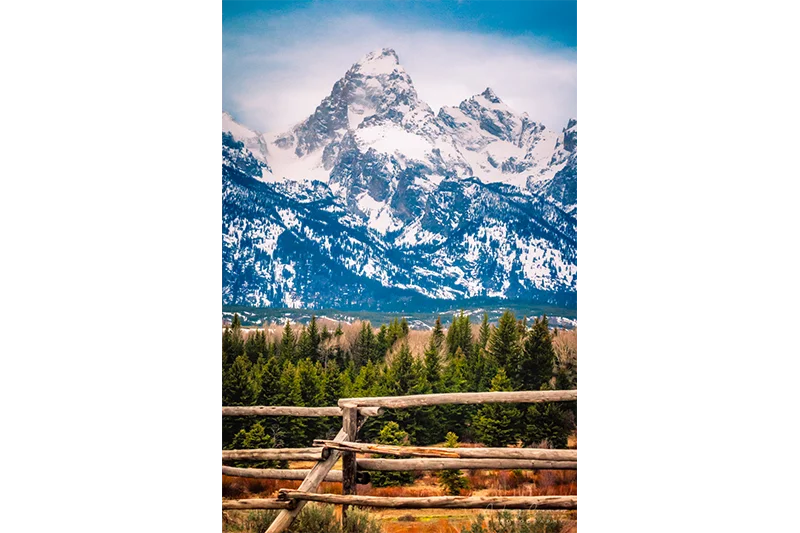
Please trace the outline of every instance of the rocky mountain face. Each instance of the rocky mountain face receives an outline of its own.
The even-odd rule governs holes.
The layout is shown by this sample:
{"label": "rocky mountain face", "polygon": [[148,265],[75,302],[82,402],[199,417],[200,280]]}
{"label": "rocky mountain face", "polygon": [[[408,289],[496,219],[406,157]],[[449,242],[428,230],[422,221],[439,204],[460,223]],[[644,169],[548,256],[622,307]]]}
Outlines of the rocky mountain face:
{"label": "rocky mountain face", "polygon": [[284,307],[396,309],[425,309],[451,302],[519,299],[574,306],[577,281],[576,227],[577,209],[577,122],[573,119],[560,131],[553,131],[510,108],[490,89],[436,113],[418,97],[411,80],[392,49],[384,49],[367,55],[350,69],[308,118],[286,132],[270,136],[248,129],[223,112],[223,304]]}

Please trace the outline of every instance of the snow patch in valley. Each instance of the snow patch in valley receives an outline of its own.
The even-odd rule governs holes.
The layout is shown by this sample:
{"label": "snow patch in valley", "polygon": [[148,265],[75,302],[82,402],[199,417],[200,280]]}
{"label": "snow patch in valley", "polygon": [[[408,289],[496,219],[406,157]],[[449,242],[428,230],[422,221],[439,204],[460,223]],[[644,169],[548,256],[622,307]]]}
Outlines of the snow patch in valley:
{"label": "snow patch in valley", "polygon": [[357,203],[358,207],[368,218],[368,227],[383,235],[391,231],[395,231],[402,227],[402,223],[396,220],[392,214],[392,209],[388,206],[386,202],[380,202],[371,197],[369,193],[365,192],[357,196]]}

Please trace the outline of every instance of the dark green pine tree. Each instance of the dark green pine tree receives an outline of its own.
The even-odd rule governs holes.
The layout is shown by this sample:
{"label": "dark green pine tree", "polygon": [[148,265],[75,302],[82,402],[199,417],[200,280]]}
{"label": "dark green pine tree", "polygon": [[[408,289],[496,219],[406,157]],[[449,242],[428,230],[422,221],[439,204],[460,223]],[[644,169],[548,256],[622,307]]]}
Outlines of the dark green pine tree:
{"label": "dark green pine tree", "polygon": [[362,366],[359,370],[353,382],[353,389],[347,396],[354,397],[379,396],[382,388],[380,381],[380,373],[378,367],[372,361],[368,361],[366,365]]}
{"label": "dark green pine tree", "polygon": [[303,359],[298,362],[296,370],[299,383],[301,401],[301,405],[311,407],[321,406],[323,397],[322,385],[322,381],[319,374],[321,367],[307,359]]}
{"label": "dark green pine tree", "polygon": [[424,353],[424,367],[425,377],[429,385],[434,393],[442,392],[441,387],[442,374],[441,361],[439,350],[440,349],[436,342],[436,338],[432,336],[428,345]]}
{"label": "dark green pine tree", "polygon": [[375,351],[384,354],[388,352],[391,347],[388,327],[384,324],[382,324],[375,338]]}
{"label": "dark green pine tree", "polygon": [[320,342],[323,343],[329,340],[333,335],[330,331],[327,325],[328,324],[324,324],[321,330],[320,337]]}
{"label": "dark green pine tree", "polygon": [[330,361],[324,370],[322,379],[323,399],[322,405],[327,406],[333,406],[337,405],[338,400],[344,397],[346,372],[340,371],[336,361]]}
{"label": "dark green pine tree", "polygon": [[401,329],[401,332],[403,337],[407,337],[409,333],[410,329],[406,317],[403,317],[400,325]]}
{"label": "dark green pine tree", "polygon": [[[322,406],[324,397],[323,393],[321,373],[322,369],[320,363],[314,363],[309,359],[303,359],[298,362],[296,371],[299,384],[302,405],[310,407]],[[326,420],[322,418],[310,418],[305,421],[306,431],[306,441],[308,442],[316,438],[324,438],[328,425]]]}
{"label": "dark green pine tree", "polygon": [[386,386],[392,395],[406,395],[410,393],[412,388],[417,384],[417,377],[414,373],[414,360],[407,342],[404,342],[401,346],[399,351],[393,358],[387,374],[387,381]]}
{"label": "dark green pine tree", "polygon": [[[277,405],[290,406],[304,406],[302,398],[299,375],[296,367],[288,360],[283,367],[279,381],[278,388],[279,392]],[[306,434],[307,426],[307,419],[300,417],[277,417],[277,425],[279,429],[280,439],[279,445],[283,447],[304,447],[310,445]]]}
{"label": "dark green pine tree", "polygon": [[[512,404],[493,403],[483,405],[473,419],[473,427],[478,440],[489,447],[501,447],[516,443],[519,437],[520,430],[519,426],[521,415],[519,409]],[[511,383],[502,367],[492,381],[491,391],[512,391]]]}
{"label": "dark green pine tree", "polygon": [[311,348],[311,354],[310,358],[314,361],[319,360],[319,353],[320,349],[321,337],[317,323],[316,316],[312,314],[311,320],[309,324],[308,329],[309,340]]}
{"label": "dark green pine tree", "polygon": [[470,319],[462,310],[459,315],[454,315],[451,327],[448,329],[446,338],[448,358],[452,358],[459,348],[468,358],[471,354],[473,345]]}
{"label": "dark green pine tree", "polygon": [[268,346],[265,332],[261,330],[250,331],[245,340],[244,347],[245,354],[252,363],[256,363],[260,357],[265,357],[268,352]]}
{"label": "dark green pine tree", "polygon": [[478,349],[486,349],[490,337],[491,331],[488,319],[488,313],[484,313],[482,319],[479,336],[478,343]]}
{"label": "dark green pine tree", "polygon": [[351,348],[351,356],[357,369],[364,365],[369,361],[377,361],[376,354],[376,349],[377,345],[375,335],[369,322],[365,321],[362,325],[358,335],[355,340]]}
{"label": "dark green pine tree", "polygon": [[[465,369],[466,359],[462,350],[458,348],[455,353],[450,359],[445,369],[443,377],[445,390],[448,392],[465,392],[468,384],[465,375]],[[459,406],[450,406],[454,408]]]}
{"label": "dark green pine tree", "polygon": [[[468,488],[469,484],[468,480],[460,470],[445,470],[439,472],[437,475],[440,485],[444,488],[446,495],[459,496],[462,489]],[[458,447],[458,438],[456,434],[452,432],[448,432],[445,438],[445,447],[454,448]]]}
{"label": "dark green pine tree", "polygon": [[308,329],[304,325],[298,337],[296,351],[298,360],[314,360],[314,351],[310,333]]}
{"label": "dark green pine tree", "polygon": [[574,414],[568,407],[553,403],[540,403],[529,406],[525,414],[523,424],[524,431],[521,436],[524,444],[528,446],[566,448],[569,435],[574,428]]}
{"label": "dark green pine tree", "polygon": [[430,341],[432,346],[435,346],[440,353],[445,343],[445,336],[441,320],[441,316],[437,316]]}
{"label": "dark green pine tree", "polygon": [[337,328],[334,333],[334,336],[337,337],[341,337],[344,333],[341,326],[341,322],[338,322],[337,324]]}
{"label": "dark green pine tree", "polygon": [[511,311],[505,311],[499,320],[498,325],[492,332],[488,341],[488,345],[487,352],[492,358],[497,368],[505,369],[510,376],[518,361],[520,349],[518,332],[516,319],[514,315]]}
{"label": "dark green pine tree", "polygon": [[[414,478],[412,472],[404,472],[373,472],[371,475],[371,482],[374,487],[381,487],[407,485],[414,483]],[[401,446],[410,444],[409,436],[407,432],[402,430],[396,422],[390,420],[381,430],[375,442],[382,444]]]}
{"label": "dark green pine tree", "polygon": [[296,361],[295,350],[296,339],[289,320],[287,320],[284,327],[279,349],[279,357],[282,362],[288,361],[293,363]]}
{"label": "dark green pine tree", "polygon": [[276,357],[273,355],[268,358],[261,368],[261,372],[260,376],[261,382],[260,392],[256,404],[265,406],[276,405],[280,405],[280,397],[279,382],[282,370]]}
{"label": "dark green pine tree", "polygon": [[[490,381],[493,375],[497,372],[487,369],[488,362],[484,349],[477,346],[471,356],[465,359],[464,374],[467,384],[467,391],[487,391],[489,387]],[[487,379],[487,372],[493,372]]]}
{"label": "dark green pine tree", "polygon": [[277,388],[276,396],[276,404],[284,406],[303,406],[299,380],[295,366],[290,362],[285,362],[282,368]]}
{"label": "dark green pine tree", "polygon": [[549,331],[547,316],[535,319],[533,326],[525,337],[516,378],[515,386],[523,390],[538,390],[549,383],[554,374],[554,367],[556,360],[556,355],[552,343],[552,338]]}
{"label": "dark green pine tree", "polygon": [[[460,346],[447,363],[443,373],[442,386],[444,392],[466,392],[470,389],[467,379],[467,359]],[[443,405],[436,407],[436,412],[440,414],[439,419],[443,421],[445,429],[455,429],[456,433],[463,435],[467,434],[468,429],[464,421],[471,419],[471,413],[475,411],[475,406],[469,405]],[[441,440],[441,433],[436,440]]]}
{"label": "dark green pine tree", "polygon": [[240,320],[238,314],[234,314],[231,327],[224,330],[222,340],[223,368],[227,368],[231,366],[237,357],[244,354],[244,343]]}
{"label": "dark green pine tree", "polygon": [[223,404],[227,406],[245,406],[254,404],[259,392],[258,385],[253,378],[252,371],[253,365],[246,356],[240,355],[226,372],[223,376]]}
{"label": "dark green pine tree", "polygon": [[[256,422],[246,431],[242,428],[235,436],[231,444],[228,448],[237,450],[248,449],[273,448],[275,444],[273,439],[266,431],[264,427],[260,422]],[[236,461],[224,464],[230,464],[233,466],[249,468],[273,468],[278,465],[276,461],[241,462]]]}

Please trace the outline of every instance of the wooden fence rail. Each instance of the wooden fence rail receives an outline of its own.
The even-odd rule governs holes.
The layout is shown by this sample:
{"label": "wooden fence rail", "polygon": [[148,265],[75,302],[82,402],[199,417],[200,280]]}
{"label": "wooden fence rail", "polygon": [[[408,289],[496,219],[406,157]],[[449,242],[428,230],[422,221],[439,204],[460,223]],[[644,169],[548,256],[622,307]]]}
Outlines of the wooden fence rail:
{"label": "wooden fence rail", "polygon": [[[240,477],[261,479],[304,480],[312,470],[308,469],[270,469],[242,468],[222,466],[222,474],[233,477]],[[322,481],[342,483],[343,479],[342,470],[331,470]],[[357,472],[356,480],[357,484],[365,485],[371,482],[371,478],[368,471]]]}
{"label": "wooden fence rail", "polygon": [[[307,407],[285,406],[224,406],[222,409],[222,416],[284,416],[307,417],[341,417],[343,414],[343,408],[334,406],[332,407]],[[379,407],[365,407],[359,409],[359,414],[363,416],[377,416],[384,411]]]}
{"label": "wooden fence rail", "polygon": [[304,501],[311,501],[324,503],[400,509],[488,509],[577,509],[577,496],[543,496],[521,497],[507,496],[485,497],[441,496],[427,497],[389,497],[304,493],[287,489],[280,489],[278,499],[285,501],[295,500]]}
{"label": "wooden fence rail", "polygon": [[271,510],[275,509],[290,510],[296,505],[296,501],[285,501],[273,499],[241,499],[239,500],[223,500],[222,505],[222,510]]}
{"label": "wooden fence rail", "polygon": [[341,407],[350,406],[356,406],[360,408],[368,406],[392,408],[403,408],[451,404],[517,403],[531,403],[550,402],[573,401],[577,400],[577,390],[559,390],[557,391],[524,391],[502,392],[464,393],[452,393],[383,397],[369,397],[340,399],[337,404]]}
{"label": "wooden fence rail", "polygon": [[501,459],[530,459],[560,461],[577,461],[577,450],[567,450],[524,448],[481,448],[453,448],[431,447],[400,446],[366,443],[346,442],[336,443],[330,440],[314,440],[315,446],[338,449],[342,451],[353,451],[357,453],[375,453],[387,455],[429,457],[467,458],[486,459],[496,458]]}
{"label": "wooden fence rail", "polygon": [[383,497],[311,493],[292,491],[281,489],[279,495],[285,499],[257,499],[223,500],[222,505],[223,510],[248,509],[279,509],[290,510],[295,508],[298,502],[313,501],[323,503],[345,505],[356,505],[369,507],[404,509],[485,509],[552,510],[577,510],[577,496],[536,496],[526,497],[508,496],[486,497],[463,497],[447,496],[425,497]]}
{"label": "wooden fence rail", "polygon": [[419,459],[357,459],[358,470],[377,471],[424,471],[447,470],[515,470],[519,469],[536,470],[547,470],[551,469],[568,470],[577,470],[577,461],[548,461],[513,459],[479,459],[461,458],[453,459],[421,458]]}
{"label": "wooden fence rail", "polygon": [[307,448],[273,448],[261,449],[239,450],[222,450],[222,461],[233,460],[255,460],[259,461],[276,460],[299,461],[317,461],[324,458],[324,447],[311,447]]}

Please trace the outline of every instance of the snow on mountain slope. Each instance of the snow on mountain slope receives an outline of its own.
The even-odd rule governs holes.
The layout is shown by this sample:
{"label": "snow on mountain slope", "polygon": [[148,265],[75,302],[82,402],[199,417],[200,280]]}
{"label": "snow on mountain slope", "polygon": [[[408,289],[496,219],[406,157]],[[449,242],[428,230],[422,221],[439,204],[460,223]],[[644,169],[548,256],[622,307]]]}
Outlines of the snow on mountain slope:
{"label": "snow on mountain slope", "polygon": [[410,78],[391,49],[381,49],[356,62],[309,117],[285,133],[266,136],[238,124],[227,113],[223,113],[223,303],[276,306],[423,306],[442,299],[488,298],[533,298],[550,302],[573,302],[577,282],[576,233],[577,125],[573,120],[558,134],[512,110],[490,88],[455,107],[443,107],[437,115],[418,96]]}

